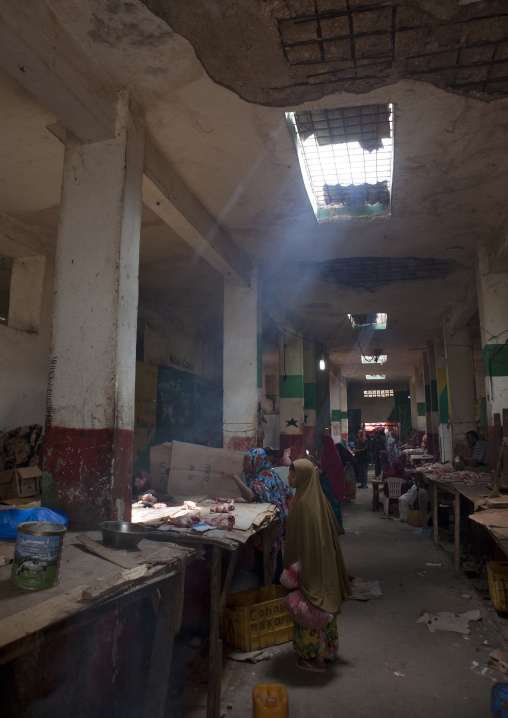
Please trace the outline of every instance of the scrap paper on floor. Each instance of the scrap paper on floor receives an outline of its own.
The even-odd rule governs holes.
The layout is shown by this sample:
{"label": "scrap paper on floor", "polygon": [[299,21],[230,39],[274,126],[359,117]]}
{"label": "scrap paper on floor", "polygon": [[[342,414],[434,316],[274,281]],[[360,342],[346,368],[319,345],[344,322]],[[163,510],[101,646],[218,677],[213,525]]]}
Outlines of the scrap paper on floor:
{"label": "scrap paper on floor", "polygon": [[451,631],[463,634],[470,634],[469,623],[471,621],[481,620],[481,616],[480,611],[476,609],[462,614],[458,614],[449,612],[440,612],[435,615],[425,613],[418,619],[417,623],[427,625],[429,631],[433,633],[437,630],[442,630]]}

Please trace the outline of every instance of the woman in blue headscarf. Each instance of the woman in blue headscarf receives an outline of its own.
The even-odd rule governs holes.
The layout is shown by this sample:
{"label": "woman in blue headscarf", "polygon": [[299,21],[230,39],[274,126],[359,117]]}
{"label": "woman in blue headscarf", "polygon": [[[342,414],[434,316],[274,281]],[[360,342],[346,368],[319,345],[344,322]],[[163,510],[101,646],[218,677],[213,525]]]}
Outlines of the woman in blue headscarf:
{"label": "woman in blue headscarf", "polygon": [[[262,448],[248,450],[244,456],[242,478],[234,474],[228,475],[223,478],[234,481],[244,499],[249,502],[271,503],[278,507],[279,519],[278,525],[272,524],[271,541],[271,568],[272,576],[275,577],[278,554],[283,545],[283,539],[287,515],[293,498],[293,493],[282,481],[271,465]],[[257,533],[254,538],[260,540]]]}
{"label": "woman in blue headscarf", "polygon": [[247,451],[244,457],[242,477],[233,474],[223,477],[234,481],[244,499],[249,502],[271,503],[277,506],[279,513],[279,529],[282,536],[284,532],[286,519],[293,495],[291,491],[282,481],[271,465],[262,448]]}

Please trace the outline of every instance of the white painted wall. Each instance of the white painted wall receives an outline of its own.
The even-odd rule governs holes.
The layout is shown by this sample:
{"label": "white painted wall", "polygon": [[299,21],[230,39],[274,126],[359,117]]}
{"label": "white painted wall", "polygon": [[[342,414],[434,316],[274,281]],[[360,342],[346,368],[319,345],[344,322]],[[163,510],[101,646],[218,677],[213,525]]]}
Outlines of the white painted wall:
{"label": "white painted wall", "polygon": [[395,397],[381,398],[364,398],[363,393],[364,389],[392,389],[396,392],[406,390],[409,396],[409,384],[387,382],[385,381],[372,381],[367,385],[351,383],[348,390],[348,409],[361,409],[361,422],[385,422],[395,406]]}
{"label": "white painted wall", "polygon": [[[54,263],[53,248],[47,239],[37,236],[21,225],[0,216],[0,253],[18,259],[30,259],[26,264],[32,267],[37,264],[43,273],[42,290],[39,297],[33,298],[28,280],[26,286],[27,316],[31,318],[28,325],[33,327],[34,316],[38,317],[38,331],[27,331],[0,324],[0,432],[31,423],[45,425],[46,395],[48,378],[53,290]],[[15,301],[18,318],[23,316],[23,301],[19,295]],[[33,302],[40,303],[39,311],[34,310]]]}

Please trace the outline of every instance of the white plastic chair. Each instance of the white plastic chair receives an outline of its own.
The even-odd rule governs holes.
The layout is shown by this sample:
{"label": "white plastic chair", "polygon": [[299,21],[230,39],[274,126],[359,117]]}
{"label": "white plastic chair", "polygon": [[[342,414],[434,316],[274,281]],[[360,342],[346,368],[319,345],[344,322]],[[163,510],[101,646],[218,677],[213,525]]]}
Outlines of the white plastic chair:
{"label": "white plastic chair", "polygon": [[[384,500],[384,505],[385,515],[388,516],[389,512],[389,508],[390,498],[394,499],[398,499],[401,494],[402,486],[406,484],[406,479],[394,477],[390,477],[384,480],[383,488],[381,490],[380,497]],[[388,497],[384,492],[384,487],[386,484],[388,487]]]}

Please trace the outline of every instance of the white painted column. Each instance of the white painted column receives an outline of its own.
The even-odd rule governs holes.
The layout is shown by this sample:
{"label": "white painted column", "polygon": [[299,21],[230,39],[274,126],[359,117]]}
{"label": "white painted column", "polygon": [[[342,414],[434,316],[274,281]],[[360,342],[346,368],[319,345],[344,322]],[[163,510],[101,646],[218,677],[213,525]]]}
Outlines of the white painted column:
{"label": "white painted column", "polygon": [[440,454],[441,461],[451,461],[453,458],[451,431],[449,419],[449,407],[447,377],[446,366],[446,359],[444,346],[444,342],[440,337],[434,343],[437,389],[438,411],[439,424],[438,425],[439,436]]}
{"label": "white painted column", "polygon": [[427,358],[428,364],[430,383],[431,416],[432,434],[432,440],[428,433],[428,444],[429,452],[440,458],[439,454],[440,450],[439,433],[439,423],[438,400],[436,366],[434,345],[433,342],[428,342]]}
{"label": "white painted column", "polygon": [[303,340],[292,327],[287,326],[279,329],[279,384],[280,406],[280,449],[291,448],[291,454],[293,458],[303,458],[304,451],[303,447],[304,391],[303,360]]}
{"label": "white painted column", "polygon": [[340,379],[340,397],[341,415],[342,437],[342,442],[347,445],[348,441],[349,432],[348,423],[348,415],[347,411],[348,407],[347,384],[347,380],[341,374]]}
{"label": "white painted column", "polygon": [[330,367],[329,377],[330,381],[330,402],[331,424],[331,434],[335,443],[341,443],[342,439],[341,405],[341,393],[340,370]]}
{"label": "white painted column", "polygon": [[254,273],[250,287],[240,286],[236,280],[224,280],[224,341],[223,374],[223,422],[224,448],[246,451],[257,446],[258,406],[258,298],[256,273]]}
{"label": "white painted column", "polygon": [[304,449],[310,451],[314,456],[316,449],[317,388],[316,386],[316,348],[314,342],[303,340],[303,347],[304,390],[304,416],[303,433]]}
{"label": "white painted column", "polygon": [[475,394],[474,371],[468,328],[453,329],[449,324],[445,323],[444,332],[446,361],[450,416],[451,436],[454,456],[458,453],[467,455],[470,451],[465,440],[465,433],[470,430],[477,430],[475,411]]}
{"label": "white painted column", "polygon": [[416,412],[417,414],[415,427],[418,431],[420,439],[420,442],[427,429],[426,424],[426,411],[425,390],[423,366],[422,360],[415,369],[414,384],[416,407]]}
{"label": "white painted column", "polygon": [[[486,248],[482,246],[478,249],[476,278],[478,295],[479,311],[487,406],[489,440],[492,454],[493,446],[493,435],[494,413],[502,415],[502,410],[508,408],[508,271],[492,271],[495,267],[489,264]],[[491,455],[491,466],[495,465],[497,458]],[[505,465],[504,472],[508,471]]]}
{"label": "white painted column", "polygon": [[100,520],[130,518],[130,509],[134,408],[139,249],[144,137],[144,122],[131,113],[128,96],[122,93],[118,99],[115,139],[85,145],[69,134],[66,141],[59,228],[55,270],[52,348],[46,418],[45,467],[57,484],[61,503],[76,527],[95,527]]}

